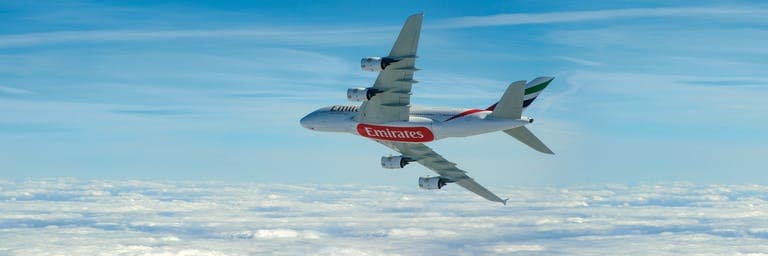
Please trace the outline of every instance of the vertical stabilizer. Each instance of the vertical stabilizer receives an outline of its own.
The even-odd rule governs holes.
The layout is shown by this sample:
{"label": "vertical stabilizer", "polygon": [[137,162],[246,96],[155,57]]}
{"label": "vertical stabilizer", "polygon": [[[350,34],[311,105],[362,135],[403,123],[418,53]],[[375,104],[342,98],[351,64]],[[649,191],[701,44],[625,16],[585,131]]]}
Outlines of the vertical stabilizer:
{"label": "vertical stabilizer", "polygon": [[[554,77],[537,77],[537,78],[525,84],[523,94],[522,103],[521,103],[523,111],[529,106],[533,103],[533,102],[544,89],[550,84]],[[501,101],[499,101],[486,109],[493,111],[497,108]]]}
{"label": "vertical stabilizer", "polygon": [[[506,119],[521,119],[522,111],[529,106],[548,85],[555,77],[539,77],[528,83],[524,81],[518,81],[511,84],[498,102],[487,109],[493,111],[488,117]],[[504,130],[504,132],[537,151],[548,154],[554,154],[549,148],[524,126],[511,129]]]}
{"label": "vertical stabilizer", "polygon": [[495,106],[492,111],[494,111],[488,116],[493,118],[510,119],[518,119],[521,117],[523,108],[523,100],[526,81],[522,80],[511,83],[499,101]]}
{"label": "vertical stabilizer", "polygon": [[550,84],[554,77],[538,77],[526,85],[525,93],[522,105],[524,109],[531,105],[541,92]]}

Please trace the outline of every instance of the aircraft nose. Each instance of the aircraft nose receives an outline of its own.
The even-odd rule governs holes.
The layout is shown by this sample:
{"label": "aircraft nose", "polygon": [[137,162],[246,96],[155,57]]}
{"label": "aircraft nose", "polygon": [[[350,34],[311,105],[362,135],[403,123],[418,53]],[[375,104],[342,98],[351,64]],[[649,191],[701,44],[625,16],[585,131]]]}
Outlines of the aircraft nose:
{"label": "aircraft nose", "polygon": [[312,112],[301,119],[300,122],[301,126],[307,129],[314,130],[314,128],[312,124],[314,118]]}

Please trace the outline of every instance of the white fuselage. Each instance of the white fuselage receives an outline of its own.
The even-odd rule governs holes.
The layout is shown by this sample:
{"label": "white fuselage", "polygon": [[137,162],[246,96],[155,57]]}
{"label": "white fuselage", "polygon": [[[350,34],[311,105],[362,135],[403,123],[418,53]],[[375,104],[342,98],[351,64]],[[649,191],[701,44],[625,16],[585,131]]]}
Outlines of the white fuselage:
{"label": "white fuselage", "polygon": [[518,119],[498,119],[487,116],[493,111],[478,109],[444,108],[418,107],[411,107],[408,121],[403,121],[378,124],[360,123],[354,120],[358,110],[358,106],[343,106],[339,105],[321,108],[305,116],[300,122],[303,127],[314,131],[335,132],[343,132],[378,140],[417,143],[422,143],[445,138],[456,137],[463,137],[510,129],[532,123],[532,118],[522,117]]}

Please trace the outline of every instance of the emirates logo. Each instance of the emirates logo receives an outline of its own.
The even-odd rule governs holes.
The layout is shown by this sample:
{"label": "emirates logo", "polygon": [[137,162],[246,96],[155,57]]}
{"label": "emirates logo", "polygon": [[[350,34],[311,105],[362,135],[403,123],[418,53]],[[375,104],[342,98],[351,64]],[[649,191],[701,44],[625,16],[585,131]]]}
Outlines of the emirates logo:
{"label": "emirates logo", "polygon": [[434,140],[434,136],[428,128],[424,127],[404,127],[384,126],[364,124],[358,124],[357,129],[358,132],[361,136],[375,139],[391,141],[406,142],[428,142]]}

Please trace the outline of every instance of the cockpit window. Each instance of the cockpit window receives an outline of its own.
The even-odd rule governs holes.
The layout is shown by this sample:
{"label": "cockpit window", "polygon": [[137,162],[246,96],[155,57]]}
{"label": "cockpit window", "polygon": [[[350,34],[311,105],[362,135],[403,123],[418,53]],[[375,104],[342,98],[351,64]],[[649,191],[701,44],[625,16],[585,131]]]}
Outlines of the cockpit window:
{"label": "cockpit window", "polygon": [[332,112],[356,112],[360,109],[359,108],[358,106],[349,106],[335,105],[337,106],[332,106],[330,110]]}

